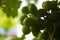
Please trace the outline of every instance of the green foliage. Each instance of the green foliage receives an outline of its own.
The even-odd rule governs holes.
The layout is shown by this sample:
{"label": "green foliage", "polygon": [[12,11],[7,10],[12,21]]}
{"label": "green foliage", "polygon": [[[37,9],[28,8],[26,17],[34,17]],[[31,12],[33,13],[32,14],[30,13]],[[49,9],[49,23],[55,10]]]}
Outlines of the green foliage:
{"label": "green foliage", "polygon": [[30,0],[25,0],[29,3],[27,4],[30,4]]}
{"label": "green foliage", "polygon": [[35,3],[39,2],[37,1],[39,0],[34,0]]}
{"label": "green foliage", "polygon": [[14,0],[5,0],[7,1],[3,0],[1,2],[3,9],[3,11],[7,14],[7,18],[8,17],[12,16],[13,18],[17,16],[18,15],[18,11],[17,11],[20,6],[21,2],[22,1]]}

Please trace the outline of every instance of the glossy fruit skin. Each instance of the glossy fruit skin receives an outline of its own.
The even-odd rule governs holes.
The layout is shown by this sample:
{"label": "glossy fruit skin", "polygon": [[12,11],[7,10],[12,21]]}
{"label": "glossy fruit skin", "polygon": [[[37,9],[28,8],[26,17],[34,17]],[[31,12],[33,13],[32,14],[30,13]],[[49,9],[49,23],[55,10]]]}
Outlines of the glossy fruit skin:
{"label": "glossy fruit skin", "polygon": [[47,10],[50,10],[52,5],[51,1],[46,1],[42,3],[42,7]]}
{"label": "glossy fruit skin", "polygon": [[36,37],[36,35],[37,37],[40,31],[39,27],[36,23],[36,21],[33,21],[31,27],[32,34]]}
{"label": "glossy fruit skin", "polygon": [[28,17],[23,20],[23,25],[29,26],[33,25],[34,19],[32,18],[28,18]]}
{"label": "glossy fruit skin", "polygon": [[47,13],[48,12],[44,9],[40,9],[37,11],[37,15],[35,16],[41,17],[45,16]]}
{"label": "glossy fruit skin", "polygon": [[23,24],[23,20],[28,16],[24,14],[21,14],[20,19],[20,24],[24,25]]}
{"label": "glossy fruit skin", "polygon": [[22,8],[22,13],[24,14],[28,14],[29,12],[28,6],[26,6]]}
{"label": "glossy fruit skin", "polygon": [[37,9],[37,7],[33,4],[29,4],[28,6],[30,13],[31,13],[35,15],[36,15]]}
{"label": "glossy fruit skin", "polygon": [[38,36],[38,35],[40,31],[39,26],[38,26],[34,25],[36,26],[31,26],[31,29],[32,33],[35,37]]}
{"label": "glossy fruit skin", "polygon": [[22,32],[26,35],[30,33],[31,31],[29,26],[25,26],[25,24],[22,29]]}

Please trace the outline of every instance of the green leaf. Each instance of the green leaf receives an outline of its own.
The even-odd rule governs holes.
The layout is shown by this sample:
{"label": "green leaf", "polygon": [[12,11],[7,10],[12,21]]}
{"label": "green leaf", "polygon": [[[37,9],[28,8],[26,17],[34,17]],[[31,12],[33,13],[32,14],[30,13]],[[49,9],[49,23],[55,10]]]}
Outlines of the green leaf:
{"label": "green leaf", "polygon": [[13,9],[6,7],[2,10],[6,13],[7,17],[11,17],[12,15],[13,18],[17,16],[18,13],[16,9]]}
{"label": "green leaf", "polygon": [[39,2],[37,1],[39,0],[34,0],[35,3]]}
{"label": "green leaf", "polygon": [[6,2],[5,5],[5,7],[3,7],[3,11],[7,14],[7,18],[8,17],[12,16],[13,18],[17,16],[18,12],[18,8],[20,7],[21,3],[21,1],[15,0],[7,0],[7,3],[5,0],[1,1],[4,2],[2,1]]}
{"label": "green leaf", "polygon": [[29,3],[27,4],[30,4],[30,0],[25,0]]}

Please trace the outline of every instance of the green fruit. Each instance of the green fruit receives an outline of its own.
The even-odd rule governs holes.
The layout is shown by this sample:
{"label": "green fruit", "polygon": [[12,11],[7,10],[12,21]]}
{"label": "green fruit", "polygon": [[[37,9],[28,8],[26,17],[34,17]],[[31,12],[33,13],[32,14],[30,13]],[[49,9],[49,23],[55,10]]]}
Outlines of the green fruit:
{"label": "green fruit", "polygon": [[29,18],[34,18],[32,19],[37,20],[37,17],[34,15],[30,13],[28,15]]}
{"label": "green fruit", "polygon": [[24,14],[21,14],[20,19],[20,24],[24,25],[23,24],[23,20],[28,16]]}
{"label": "green fruit", "polygon": [[[39,32],[40,32],[39,26],[37,26],[35,22],[34,20],[33,25],[31,25],[31,29],[32,33],[34,36],[38,36]],[[36,29],[37,29],[37,30],[36,31]]]}
{"label": "green fruit", "polygon": [[52,5],[52,8],[57,7],[57,1],[51,1]]}
{"label": "green fruit", "polygon": [[32,25],[31,29],[32,33],[34,36],[38,36],[38,35],[40,31],[38,26],[34,26],[34,28]]}
{"label": "green fruit", "polygon": [[22,27],[22,32],[26,35],[30,33],[31,31],[29,26],[25,26],[25,24],[23,28]]}
{"label": "green fruit", "polygon": [[23,20],[23,25],[30,26],[31,26],[33,22],[33,18],[28,18],[28,17]]}
{"label": "green fruit", "polygon": [[60,8],[59,10],[59,7],[54,7],[50,10],[53,12],[54,11],[59,12]]}
{"label": "green fruit", "polygon": [[29,13],[28,6],[26,6],[22,8],[22,13],[24,14],[28,14]]}
{"label": "green fruit", "polygon": [[47,15],[47,11],[44,9],[40,9],[37,11],[37,15],[38,17]]}
{"label": "green fruit", "polygon": [[52,5],[51,1],[46,1],[42,3],[42,7],[46,10],[50,10]]}
{"label": "green fruit", "polygon": [[39,19],[38,21],[37,19],[35,25],[39,26],[40,31],[41,30],[45,29],[46,25],[46,21],[44,20]]}
{"label": "green fruit", "polygon": [[54,10],[51,14],[50,18],[51,20],[57,22],[55,21],[59,21],[60,13],[55,11]]}
{"label": "green fruit", "polygon": [[33,4],[32,4],[28,5],[28,6],[30,13],[34,14],[35,15],[36,15],[37,9],[37,7]]}

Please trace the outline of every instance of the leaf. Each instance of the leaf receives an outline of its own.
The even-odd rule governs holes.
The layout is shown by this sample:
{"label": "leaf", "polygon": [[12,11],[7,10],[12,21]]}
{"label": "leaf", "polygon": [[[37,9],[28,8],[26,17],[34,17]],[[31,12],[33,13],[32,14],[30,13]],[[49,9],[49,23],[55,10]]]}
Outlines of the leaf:
{"label": "leaf", "polygon": [[37,1],[39,0],[34,0],[35,3],[39,2]]}
{"label": "leaf", "polygon": [[30,4],[30,0],[25,0],[29,3],[27,4]]}
{"label": "leaf", "polygon": [[[21,1],[15,0],[7,0],[6,5],[5,3],[5,7],[3,7],[3,11],[7,14],[7,18],[8,17],[12,16],[13,18],[17,16],[18,12],[18,8],[20,7],[21,3]],[[3,2],[5,0],[1,1]]]}
{"label": "leaf", "polygon": [[4,28],[7,30],[8,30],[12,27],[16,25],[16,24],[12,17],[8,18],[6,18],[3,23],[2,26]]}
{"label": "leaf", "polygon": [[0,1],[0,7],[1,5],[1,0]]}
{"label": "leaf", "polygon": [[11,8],[6,7],[2,10],[5,12],[7,16],[7,17],[11,17],[12,15],[13,18],[17,16],[18,13],[16,9],[13,9]]}

